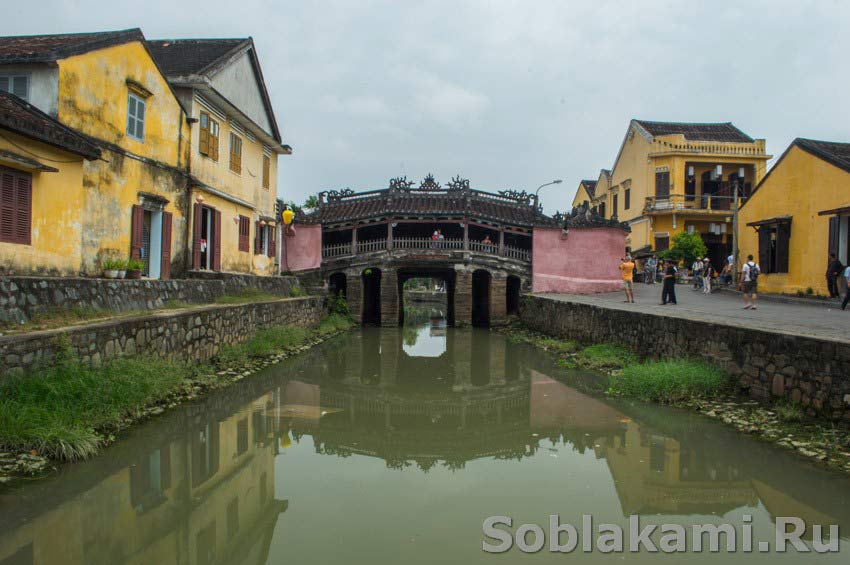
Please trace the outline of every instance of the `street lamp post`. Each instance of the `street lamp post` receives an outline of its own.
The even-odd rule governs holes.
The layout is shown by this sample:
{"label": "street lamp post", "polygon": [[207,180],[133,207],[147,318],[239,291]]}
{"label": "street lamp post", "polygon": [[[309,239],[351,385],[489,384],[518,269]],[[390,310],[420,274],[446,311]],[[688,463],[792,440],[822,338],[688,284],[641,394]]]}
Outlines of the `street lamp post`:
{"label": "street lamp post", "polygon": [[539,193],[541,189],[545,187],[550,185],[559,184],[563,182],[561,179],[557,179],[550,182],[540,185],[535,192],[534,200],[535,202],[535,206],[539,206]]}

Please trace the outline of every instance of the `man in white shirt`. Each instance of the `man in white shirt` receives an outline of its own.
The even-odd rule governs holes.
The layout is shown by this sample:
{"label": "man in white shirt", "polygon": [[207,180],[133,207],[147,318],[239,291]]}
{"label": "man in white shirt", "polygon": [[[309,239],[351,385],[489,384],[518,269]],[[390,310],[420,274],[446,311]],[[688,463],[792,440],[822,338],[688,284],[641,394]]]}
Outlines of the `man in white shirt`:
{"label": "man in white shirt", "polygon": [[744,309],[757,309],[757,290],[758,278],[760,274],[760,268],[758,264],[753,261],[753,255],[748,255],[746,263],[742,266],[740,283],[743,291]]}
{"label": "man in white shirt", "polygon": [[847,266],[843,274],[845,281],[846,285],[845,296],[842,303],[842,310],[845,310],[847,306],[850,301],[850,266]]}

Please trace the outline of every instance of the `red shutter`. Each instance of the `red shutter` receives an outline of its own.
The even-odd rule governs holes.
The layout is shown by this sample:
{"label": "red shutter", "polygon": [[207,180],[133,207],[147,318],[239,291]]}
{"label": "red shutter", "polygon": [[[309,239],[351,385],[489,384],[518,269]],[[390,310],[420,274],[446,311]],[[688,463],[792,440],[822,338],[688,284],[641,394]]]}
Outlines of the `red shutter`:
{"label": "red shutter", "polygon": [[16,219],[15,214],[15,177],[10,171],[0,169],[0,241],[9,242],[14,242],[15,228]]}
{"label": "red shutter", "polygon": [[31,243],[31,211],[32,189],[32,177],[28,174],[20,174],[17,179],[17,207],[16,240],[20,243],[28,245]]}
{"label": "red shutter", "polygon": [[0,169],[0,241],[30,245],[31,241],[32,190],[32,179],[30,175],[9,169]]}
{"label": "red shutter", "polygon": [[221,271],[221,212],[218,210],[213,210],[213,236],[214,242],[212,251],[213,269],[215,271]]}
{"label": "red shutter", "polygon": [[269,244],[267,252],[267,257],[274,258],[276,255],[276,251],[275,230],[273,226],[269,226]]}
{"label": "red shutter", "polygon": [[255,224],[254,252],[255,255],[261,254],[261,240],[260,233],[261,232],[258,220]]}
{"label": "red shutter", "polygon": [[201,243],[202,235],[201,231],[202,223],[202,208],[200,204],[194,204],[193,219],[193,246],[192,269],[196,270],[200,269],[201,249]]}
{"label": "red shutter", "polygon": [[131,233],[131,239],[130,258],[136,260],[141,259],[142,242],[143,236],[144,210],[140,205],[133,205],[132,210]]}
{"label": "red shutter", "polygon": [[167,212],[163,212],[162,217],[161,256],[161,265],[160,278],[164,280],[171,278],[171,254],[172,232],[172,227],[173,217],[171,213]]}

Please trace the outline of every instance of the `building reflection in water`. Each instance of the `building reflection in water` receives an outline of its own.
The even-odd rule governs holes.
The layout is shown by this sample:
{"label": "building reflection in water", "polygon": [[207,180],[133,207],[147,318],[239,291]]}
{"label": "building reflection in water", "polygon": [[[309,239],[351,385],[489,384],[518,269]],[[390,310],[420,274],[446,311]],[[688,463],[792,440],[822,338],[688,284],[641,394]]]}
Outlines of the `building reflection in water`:
{"label": "building reflection in water", "polygon": [[[525,460],[549,445],[602,458],[610,471],[623,514],[709,514],[762,505],[773,515],[800,516],[814,523],[847,523],[848,509],[825,488],[794,479],[812,471],[779,472],[737,437],[726,440],[715,426],[710,434],[681,415],[667,421],[657,408],[611,403],[588,395],[558,379],[553,363],[535,351],[485,331],[446,330],[427,326],[417,332],[417,339],[430,339],[427,350],[411,348],[403,331],[373,329],[359,332],[257,377],[155,420],[90,463],[68,467],[60,477],[0,498],[0,565],[44,563],[92,564],[147,563],[267,563],[274,527],[288,503],[275,496],[275,456],[293,442],[311,441],[319,454],[342,456],[358,455],[383,459],[390,469],[417,468],[426,473],[438,466],[460,471],[472,460],[483,458]],[[765,458],[778,456],[765,446]],[[569,374],[572,383],[582,375]]]}

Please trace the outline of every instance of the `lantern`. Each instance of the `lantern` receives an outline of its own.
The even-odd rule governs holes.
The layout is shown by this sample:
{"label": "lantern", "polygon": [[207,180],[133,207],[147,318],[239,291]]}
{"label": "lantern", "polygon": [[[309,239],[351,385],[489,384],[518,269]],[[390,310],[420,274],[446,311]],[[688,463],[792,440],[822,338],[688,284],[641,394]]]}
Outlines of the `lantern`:
{"label": "lantern", "polygon": [[281,216],[282,216],[283,223],[287,226],[291,225],[294,218],[294,213],[289,209],[287,209],[282,212]]}

